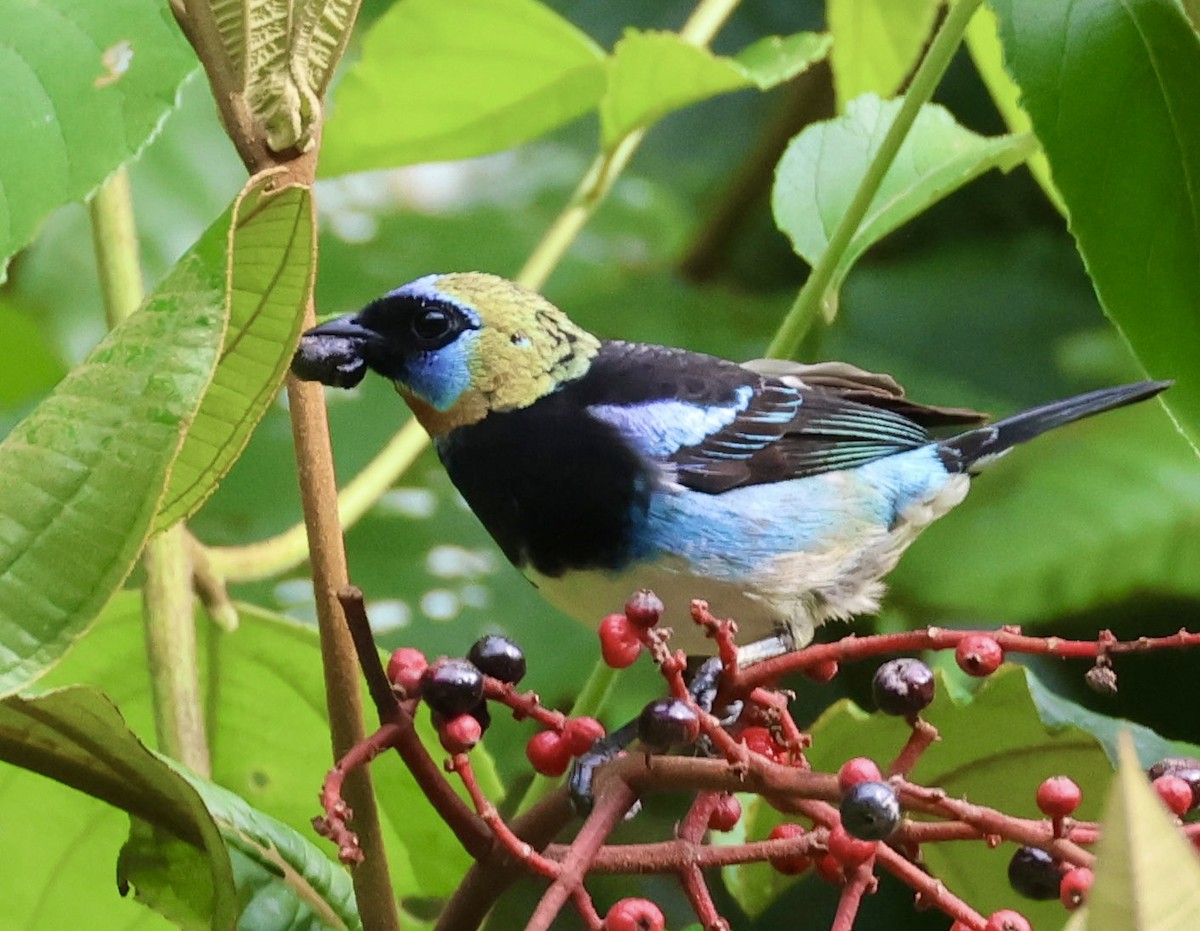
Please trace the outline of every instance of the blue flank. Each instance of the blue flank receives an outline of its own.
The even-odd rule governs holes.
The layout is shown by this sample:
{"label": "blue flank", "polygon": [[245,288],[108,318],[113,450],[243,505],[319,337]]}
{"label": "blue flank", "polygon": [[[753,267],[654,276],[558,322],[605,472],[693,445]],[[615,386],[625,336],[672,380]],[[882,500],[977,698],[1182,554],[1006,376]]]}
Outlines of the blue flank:
{"label": "blue flank", "polygon": [[[715,432],[733,422],[739,412],[746,408],[753,396],[753,389],[747,384],[736,389],[736,401],[728,406],[702,406],[671,399],[656,400],[633,405],[594,405],[587,408],[589,414],[613,426],[644,455],[653,458],[667,458],[682,448],[698,444]],[[753,448],[761,448],[761,443],[752,444]]]}
{"label": "blue flank", "polygon": [[852,549],[867,543],[867,537],[891,528],[908,506],[929,501],[945,486],[950,476],[937,454],[937,444],[931,443],[916,449],[888,456],[853,469],[773,483],[741,487],[716,495],[677,488],[661,488],[653,494],[648,515],[635,532],[634,558],[646,560],[671,556],[683,559],[696,574],[718,579],[743,580],[762,570],[768,560],[782,555],[841,547]]}

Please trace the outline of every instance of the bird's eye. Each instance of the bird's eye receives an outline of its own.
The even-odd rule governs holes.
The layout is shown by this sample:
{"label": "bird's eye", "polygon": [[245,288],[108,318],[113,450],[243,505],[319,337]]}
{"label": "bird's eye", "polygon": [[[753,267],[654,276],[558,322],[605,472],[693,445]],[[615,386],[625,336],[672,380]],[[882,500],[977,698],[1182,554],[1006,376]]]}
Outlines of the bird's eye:
{"label": "bird's eye", "polygon": [[425,343],[432,343],[445,341],[453,333],[454,321],[450,313],[441,308],[435,307],[421,309],[412,319],[412,333],[421,341]]}

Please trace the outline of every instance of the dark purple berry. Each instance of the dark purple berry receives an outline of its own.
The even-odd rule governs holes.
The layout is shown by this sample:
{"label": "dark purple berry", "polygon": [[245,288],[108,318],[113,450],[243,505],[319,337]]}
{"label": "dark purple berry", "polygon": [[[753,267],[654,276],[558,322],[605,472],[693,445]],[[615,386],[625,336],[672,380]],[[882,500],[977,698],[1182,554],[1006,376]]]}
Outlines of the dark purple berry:
{"label": "dark purple berry", "polygon": [[895,791],[886,782],[868,781],[858,783],[850,787],[843,796],[840,808],[842,825],[850,835],[861,840],[876,841],[885,839],[894,832],[900,821],[901,811]]}
{"label": "dark purple berry", "polygon": [[699,720],[694,710],[684,701],[677,699],[658,699],[646,705],[638,719],[638,738],[651,752],[665,752],[672,746],[689,744],[696,740],[699,730]]}
{"label": "dark purple berry", "polygon": [[876,671],[872,685],[873,696],[879,709],[886,714],[907,717],[918,713],[932,702],[934,695],[934,678],[931,669],[922,661],[909,658],[901,658],[886,662]]}
{"label": "dark purple berry", "polygon": [[1062,871],[1053,857],[1045,851],[1035,847],[1021,846],[1014,854],[1008,866],[1008,878],[1011,886],[1018,894],[1034,900],[1053,900],[1059,898],[1062,876]]}
{"label": "dark purple berry", "polygon": [[514,685],[520,682],[526,674],[526,661],[522,649],[510,639],[497,635],[486,635],[474,643],[467,655],[467,660],[474,664],[481,672],[500,681]]}
{"label": "dark purple berry", "polygon": [[443,659],[427,669],[421,680],[421,696],[431,709],[448,719],[473,710],[481,701],[483,694],[483,676],[474,664],[464,659]]}

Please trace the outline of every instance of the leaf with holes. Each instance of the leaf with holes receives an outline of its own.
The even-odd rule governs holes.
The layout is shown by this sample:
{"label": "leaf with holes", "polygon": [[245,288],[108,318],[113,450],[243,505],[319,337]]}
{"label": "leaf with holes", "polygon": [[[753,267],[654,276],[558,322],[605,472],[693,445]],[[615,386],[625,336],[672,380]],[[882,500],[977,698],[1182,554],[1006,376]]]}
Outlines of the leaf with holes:
{"label": "leaf with holes", "polygon": [[85,198],[120,165],[137,155],[174,107],[178,87],[196,65],[195,56],[170,19],[168,7],[139,0],[40,0],[0,0],[0,87],[4,87],[4,117],[0,122],[0,283],[9,257],[28,243],[42,220],[56,207]]}

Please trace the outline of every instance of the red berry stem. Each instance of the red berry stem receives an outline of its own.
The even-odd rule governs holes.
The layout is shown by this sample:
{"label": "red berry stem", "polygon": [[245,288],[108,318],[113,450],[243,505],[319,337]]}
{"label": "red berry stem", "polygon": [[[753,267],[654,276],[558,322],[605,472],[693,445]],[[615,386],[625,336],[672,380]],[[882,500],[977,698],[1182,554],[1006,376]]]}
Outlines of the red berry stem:
{"label": "red berry stem", "polygon": [[843,885],[836,912],[830,927],[830,931],[852,931],[863,896],[868,892],[873,892],[878,882],[873,873],[873,860],[855,867],[852,871],[847,870],[847,882]]}
{"label": "red berry stem", "polygon": [[887,776],[899,775],[907,777],[926,750],[941,737],[936,727],[917,716],[910,721],[911,733],[905,745],[887,769]]}

